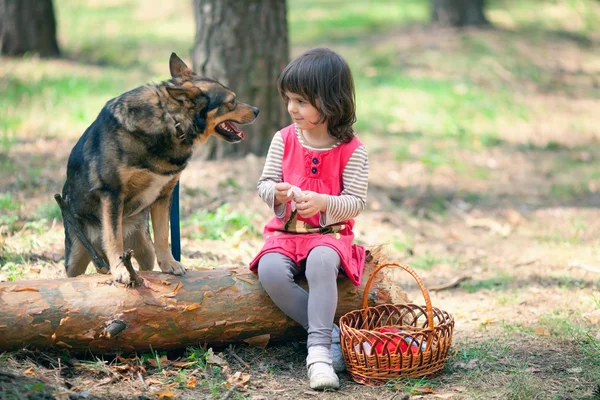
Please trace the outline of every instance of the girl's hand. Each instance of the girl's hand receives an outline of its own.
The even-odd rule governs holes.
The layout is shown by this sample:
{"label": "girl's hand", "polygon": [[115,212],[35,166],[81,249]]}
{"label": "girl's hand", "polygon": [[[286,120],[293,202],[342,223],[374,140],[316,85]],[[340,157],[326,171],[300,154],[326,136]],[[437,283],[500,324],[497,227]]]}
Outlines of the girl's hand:
{"label": "girl's hand", "polygon": [[320,212],[325,212],[327,204],[327,195],[321,194],[315,192],[309,191],[303,191],[301,194],[295,197],[296,207],[300,216],[304,218],[309,218],[315,215]]}
{"label": "girl's hand", "polygon": [[275,206],[286,203],[291,200],[294,196],[293,192],[288,196],[289,189],[293,186],[286,182],[280,182],[275,185],[275,200],[274,204]]}

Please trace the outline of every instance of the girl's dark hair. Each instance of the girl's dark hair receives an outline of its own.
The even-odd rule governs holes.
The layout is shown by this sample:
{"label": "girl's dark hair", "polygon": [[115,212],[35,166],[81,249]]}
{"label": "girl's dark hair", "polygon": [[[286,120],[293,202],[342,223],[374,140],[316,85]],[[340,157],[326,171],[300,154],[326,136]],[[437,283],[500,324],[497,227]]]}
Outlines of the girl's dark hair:
{"label": "girl's dark hair", "polygon": [[356,121],[355,108],[355,92],[353,79],[351,71],[345,60],[339,55],[331,50],[324,48],[315,48],[304,53],[287,65],[278,80],[278,88],[280,96],[287,102],[286,92],[297,94],[309,101],[311,105],[320,111],[319,121],[310,121],[319,123],[326,119],[330,135],[346,142],[351,140],[354,136],[353,125]]}

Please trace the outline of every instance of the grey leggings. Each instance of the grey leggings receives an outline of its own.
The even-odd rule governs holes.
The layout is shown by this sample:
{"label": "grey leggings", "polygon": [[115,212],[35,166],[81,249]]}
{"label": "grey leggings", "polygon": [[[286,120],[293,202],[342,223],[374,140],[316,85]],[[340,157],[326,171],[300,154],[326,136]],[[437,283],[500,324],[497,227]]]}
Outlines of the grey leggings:
{"label": "grey leggings", "polygon": [[[312,249],[300,268],[288,257],[279,253],[268,253],[262,256],[258,265],[258,274],[260,283],[276,305],[288,316],[303,326],[308,332],[307,347],[318,345],[330,346],[333,323],[338,300],[337,289],[337,277],[341,261],[336,251],[329,247],[319,246]],[[301,273],[304,269],[309,288],[308,293],[294,281],[294,277]]]}

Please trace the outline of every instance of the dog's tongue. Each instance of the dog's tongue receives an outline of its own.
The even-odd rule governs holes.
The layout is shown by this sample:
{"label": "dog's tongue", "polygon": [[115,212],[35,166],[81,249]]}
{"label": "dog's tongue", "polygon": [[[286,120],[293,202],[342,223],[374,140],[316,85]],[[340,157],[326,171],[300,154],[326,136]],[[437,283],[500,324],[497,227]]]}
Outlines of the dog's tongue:
{"label": "dog's tongue", "polygon": [[234,133],[244,140],[245,137],[244,132],[236,127],[236,126],[228,121],[223,121],[220,125],[226,130]]}

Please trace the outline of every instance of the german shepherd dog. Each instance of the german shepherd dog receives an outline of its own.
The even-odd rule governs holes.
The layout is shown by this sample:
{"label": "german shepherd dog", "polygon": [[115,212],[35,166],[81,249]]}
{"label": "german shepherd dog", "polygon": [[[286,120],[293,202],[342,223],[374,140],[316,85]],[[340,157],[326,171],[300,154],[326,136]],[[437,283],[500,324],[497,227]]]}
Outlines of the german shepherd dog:
{"label": "german shepherd dog", "polygon": [[[66,182],[63,188],[62,195],[68,207],[88,241],[109,266],[114,280],[123,283],[129,283],[130,277],[120,258],[126,249],[131,248],[141,270],[153,270],[156,259],[162,272],[178,275],[185,275],[185,268],[173,258],[169,245],[169,213],[173,190],[190,158],[194,145],[205,142],[210,136],[217,136],[232,144],[244,140],[244,133],[234,125],[252,123],[259,113],[258,109],[236,100],[236,94],[216,81],[198,76],[173,52],[169,63],[172,79],[161,83],[141,86],[107,102],[95,121],[89,126],[72,150],[68,161]],[[65,224],[65,264],[67,276],[74,277],[84,273],[91,259],[75,232]],[[149,231],[149,216],[151,216],[154,238],[153,245]]]}

